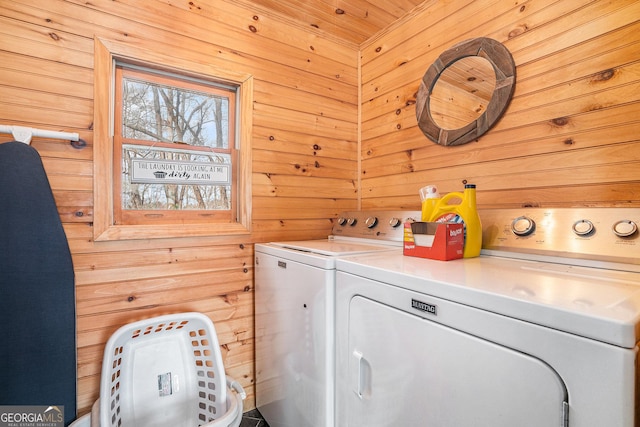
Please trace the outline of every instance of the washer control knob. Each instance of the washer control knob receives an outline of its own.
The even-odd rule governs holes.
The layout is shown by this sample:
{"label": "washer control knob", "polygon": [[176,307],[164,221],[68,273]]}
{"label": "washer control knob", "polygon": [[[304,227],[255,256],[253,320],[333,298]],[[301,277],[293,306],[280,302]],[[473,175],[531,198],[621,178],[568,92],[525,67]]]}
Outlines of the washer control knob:
{"label": "washer control knob", "polygon": [[392,228],[396,228],[401,225],[402,221],[398,218],[394,218],[396,217],[390,219],[389,224]]}
{"label": "washer control knob", "polygon": [[347,219],[347,224],[350,226],[355,226],[357,223],[357,219],[352,217]]}
{"label": "washer control knob", "polygon": [[527,236],[533,233],[535,229],[535,221],[527,216],[520,216],[512,221],[511,225],[511,229],[514,234],[518,236]]}
{"label": "washer control knob", "polygon": [[575,234],[579,236],[587,236],[595,232],[595,228],[592,222],[588,220],[582,219],[574,223],[572,228]]}
{"label": "washer control knob", "polygon": [[343,226],[347,223],[347,219],[343,217],[339,217],[337,220],[338,225]]}
{"label": "washer control knob", "polygon": [[366,219],[365,223],[367,227],[367,228],[371,229],[375,227],[378,223],[378,218],[374,216],[371,216]]}
{"label": "washer control knob", "polygon": [[613,231],[617,236],[624,237],[629,237],[633,235],[637,232],[638,228],[637,224],[634,221],[628,220],[617,221],[613,226]]}

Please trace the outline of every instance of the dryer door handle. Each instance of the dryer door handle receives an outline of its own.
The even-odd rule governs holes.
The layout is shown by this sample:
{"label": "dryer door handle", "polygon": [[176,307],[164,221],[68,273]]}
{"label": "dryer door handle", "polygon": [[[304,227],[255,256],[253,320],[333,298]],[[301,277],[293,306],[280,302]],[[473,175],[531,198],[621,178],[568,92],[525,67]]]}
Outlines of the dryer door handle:
{"label": "dryer door handle", "polygon": [[352,354],[352,378],[353,390],[360,399],[365,399],[370,398],[372,389],[371,390],[372,380],[372,373],[371,364],[366,360],[361,352],[355,349]]}

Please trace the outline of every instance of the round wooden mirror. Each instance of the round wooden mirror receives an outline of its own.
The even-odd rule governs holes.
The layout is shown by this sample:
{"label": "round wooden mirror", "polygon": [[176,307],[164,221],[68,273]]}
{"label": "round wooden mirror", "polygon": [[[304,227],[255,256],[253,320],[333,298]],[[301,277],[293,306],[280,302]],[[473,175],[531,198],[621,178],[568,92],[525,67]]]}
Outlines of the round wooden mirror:
{"label": "round wooden mirror", "polygon": [[461,145],[478,138],[494,125],[506,108],[512,96],[515,82],[515,64],[509,52],[504,45],[492,39],[486,38],[475,38],[458,44],[441,54],[425,73],[419,88],[416,101],[416,115],[420,129],[432,141],[442,145]]}

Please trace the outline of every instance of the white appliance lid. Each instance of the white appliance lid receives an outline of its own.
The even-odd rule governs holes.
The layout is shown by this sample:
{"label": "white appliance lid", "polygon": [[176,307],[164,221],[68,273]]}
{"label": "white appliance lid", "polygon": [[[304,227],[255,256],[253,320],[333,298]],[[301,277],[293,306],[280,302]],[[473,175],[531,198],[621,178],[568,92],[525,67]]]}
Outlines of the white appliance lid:
{"label": "white appliance lid", "polygon": [[333,239],[325,240],[294,241],[272,242],[270,244],[278,247],[329,256],[340,256],[381,251],[388,251],[392,246],[388,244],[363,243],[358,241],[339,240]]}
{"label": "white appliance lid", "polygon": [[341,256],[345,256],[357,254],[384,251],[395,251],[401,254],[402,248],[397,245],[341,241],[328,239],[324,240],[290,241],[274,242],[254,245],[256,253],[262,253],[286,259],[322,269],[335,269],[335,261]]}
{"label": "white appliance lid", "polygon": [[435,296],[525,321],[627,348],[635,347],[640,338],[640,277],[639,273],[486,256],[448,261],[437,261],[405,256],[400,253],[360,255],[338,259],[336,263],[336,269],[388,284]]}

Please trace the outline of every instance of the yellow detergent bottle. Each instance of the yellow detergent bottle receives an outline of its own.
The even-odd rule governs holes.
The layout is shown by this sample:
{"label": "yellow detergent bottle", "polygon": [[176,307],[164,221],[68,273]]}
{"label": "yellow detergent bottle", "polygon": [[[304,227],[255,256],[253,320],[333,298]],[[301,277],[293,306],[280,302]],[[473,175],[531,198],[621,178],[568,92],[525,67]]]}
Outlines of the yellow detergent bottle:
{"label": "yellow detergent bottle", "polygon": [[438,201],[440,200],[440,196],[436,187],[432,185],[428,185],[420,189],[420,195],[422,203],[421,221],[428,222]]}
{"label": "yellow detergent bottle", "polygon": [[[463,223],[465,232],[465,242],[463,252],[463,257],[466,258],[476,257],[480,255],[482,244],[482,228],[479,215],[477,211],[476,198],[476,185],[466,183],[464,193],[455,192],[449,193],[442,197],[435,205],[428,221],[435,222],[450,222]],[[450,204],[451,199],[459,199],[462,201],[458,204]]]}

